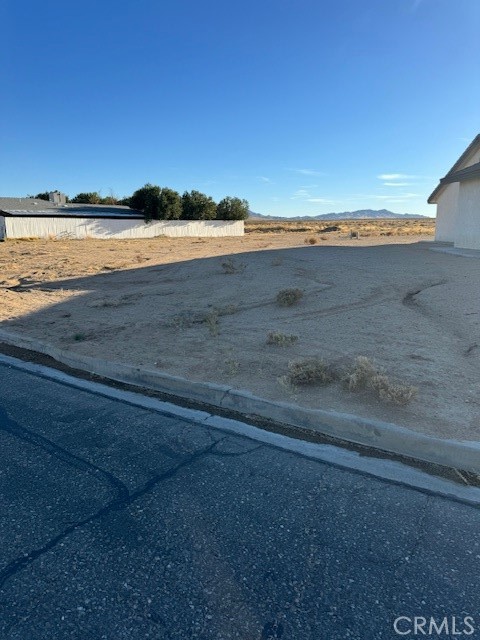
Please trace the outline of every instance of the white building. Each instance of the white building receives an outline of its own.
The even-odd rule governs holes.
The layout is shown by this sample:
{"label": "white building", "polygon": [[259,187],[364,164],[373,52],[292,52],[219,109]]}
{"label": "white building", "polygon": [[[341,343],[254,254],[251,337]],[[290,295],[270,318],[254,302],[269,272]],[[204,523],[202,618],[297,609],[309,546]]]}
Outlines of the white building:
{"label": "white building", "polygon": [[146,222],[142,213],[122,206],[79,204],[62,204],[59,197],[52,198],[48,201],[30,198],[0,198],[0,240],[25,238],[68,239],[84,239],[88,238],[107,239],[131,239],[152,238],[160,236],[179,237],[211,237],[240,236],[244,235],[244,220],[154,220]]}
{"label": "white building", "polygon": [[453,243],[456,248],[476,249],[480,250],[480,134],[473,141],[467,148],[429,197],[427,202],[437,205],[436,230],[435,238],[437,241]]}

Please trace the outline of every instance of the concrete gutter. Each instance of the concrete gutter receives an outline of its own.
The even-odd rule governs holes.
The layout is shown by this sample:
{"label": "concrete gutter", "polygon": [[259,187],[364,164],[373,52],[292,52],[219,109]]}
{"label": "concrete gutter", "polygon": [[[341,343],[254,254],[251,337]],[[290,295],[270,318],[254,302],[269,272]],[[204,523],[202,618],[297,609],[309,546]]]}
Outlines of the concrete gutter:
{"label": "concrete gutter", "polygon": [[246,416],[265,418],[297,429],[304,430],[326,435],[337,439],[414,459],[480,474],[480,443],[437,438],[410,430],[392,423],[370,420],[353,415],[339,412],[305,408],[291,403],[277,402],[255,396],[251,392],[213,383],[195,382],[158,371],[81,355],[42,342],[36,339],[0,330],[0,342],[48,355],[64,365],[119,382],[164,393],[184,399],[240,413]]}

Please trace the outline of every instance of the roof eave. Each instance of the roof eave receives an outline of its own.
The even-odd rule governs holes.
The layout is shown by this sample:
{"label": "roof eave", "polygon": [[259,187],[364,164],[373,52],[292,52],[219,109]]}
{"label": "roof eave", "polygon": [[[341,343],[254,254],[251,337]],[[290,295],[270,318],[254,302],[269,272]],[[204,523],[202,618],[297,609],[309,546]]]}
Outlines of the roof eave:
{"label": "roof eave", "polygon": [[427,200],[428,205],[429,204],[437,204],[438,202],[438,198],[445,188],[446,186],[441,181],[438,185],[430,195]]}
{"label": "roof eave", "polygon": [[447,179],[457,172],[458,168],[469,155],[477,150],[480,146],[480,134],[478,134],[469,145],[457,160],[444,178],[441,179],[440,182],[428,198],[427,202],[430,204],[438,204],[438,198],[449,183],[458,181],[456,180],[451,180],[447,181]]}

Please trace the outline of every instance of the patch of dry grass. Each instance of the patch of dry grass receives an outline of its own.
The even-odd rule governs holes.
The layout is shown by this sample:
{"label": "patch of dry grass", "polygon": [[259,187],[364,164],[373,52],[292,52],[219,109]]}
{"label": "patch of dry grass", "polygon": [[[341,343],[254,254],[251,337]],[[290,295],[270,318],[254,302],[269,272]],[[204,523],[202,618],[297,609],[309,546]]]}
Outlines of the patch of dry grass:
{"label": "patch of dry grass", "polygon": [[322,385],[327,384],[333,381],[332,377],[325,362],[319,358],[308,358],[298,361],[290,362],[288,366],[289,371],[288,376],[289,383],[294,386],[301,386]]}
{"label": "patch of dry grass", "polygon": [[360,356],[355,359],[353,365],[344,377],[344,382],[345,386],[349,391],[370,390],[381,400],[390,403],[398,405],[406,405],[416,396],[418,391],[416,387],[404,384],[387,376],[384,371],[368,358],[364,356]]}
{"label": "patch of dry grass", "polygon": [[366,356],[358,356],[351,367],[345,372],[344,383],[346,388],[350,391],[357,391],[366,389],[374,376],[377,375],[378,371],[375,365]]}
{"label": "patch of dry grass", "polygon": [[282,234],[289,233],[319,233],[328,226],[337,226],[339,230],[328,234],[334,237],[350,237],[351,232],[357,232],[360,237],[387,236],[433,235],[435,231],[435,218],[408,218],[406,219],[374,219],[322,221],[318,220],[306,221],[264,221],[256,219],[247,220],[245,224],[246,233]]}
{"label": "patch of dry grass", "polygon": [[242,273],[246,270],[246,265],[237,261],[233,260],[232,258],[228,257],[223,261],[221,265],[224,273],[230,275],[235,274]]}
{"label": "patch of dry grass", "polygon": [[168,324],[173,328],[181,330],[190,328],[196,325],[205,324],[212,336],[217,336],[219,332],[219,318],[223,316],[232,315],[239,311],[238,305],[230,304],[219,308],[215,307],[205,312],[191,310],[182,312],[173,316]]}
{"label": "patch of dry grass", "polygon": [[390,379],[387,375],[376,375],[371,379],[370,387],[376,394],[380,400],[388,402],[397,405],[405,405],[415,398],[418,392],[417,388],[411,385],[406,385]]}
{"label": "patch of dry grass", "polygon": [[296,288],[290,288],[279,291],[276,297],[276,302],[281,306],[292,306],[298,303],[302,299],[303,295],[303,290]]}
{"label": "patch of dry grass", "polygon": [[345,389],[351,392],[365,391],[373,393],[379,400],[391,404],[402,406],[407,404],[417,396],[417,387],[405,384],[386,375],[384,371],[368,358],[364,356],[359,356],[347,366],[344,362],[339,366],[335,366],[335,362],[327,365],[323,359],[313,357],[289,363],[289,372],[285,379],[292,387],[322,385],[340,381]]}
{"label": "patch of dry grass", "polygon": [[266,342],[267,345],[272,345],[279,346],[283,347],[291,345],[298,341],[298,335],[290,335],[277,331],[273,331],[268,334]]}
{"label": "patch of dry grass", "polygon": [[213,310],[206,314],[203,321],[206,325],[209,331],[212,336],[217,336],[219,332],[219,315],[217,310]]}
{"label": "patch of dry grass", "polygon": [[224,371],[227,376],[232,377],[236,376],[239,372],[240,368],[240,363],[236,359],[232,358],[225,360],[225,367]]}

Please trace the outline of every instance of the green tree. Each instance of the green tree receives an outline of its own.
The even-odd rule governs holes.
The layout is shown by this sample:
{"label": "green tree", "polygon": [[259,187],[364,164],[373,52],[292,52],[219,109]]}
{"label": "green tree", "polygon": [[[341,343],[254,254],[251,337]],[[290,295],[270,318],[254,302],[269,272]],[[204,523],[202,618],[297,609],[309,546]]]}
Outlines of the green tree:
{"label": "green tree", "polygon": [[159,204],[159,218],[168,220],[169,219],[174,220],[180,218],[182,214],[182,201],[178,192],[168,188],[162,188],[161,190]]}
{"label": "green tree", "polygon": [[129,206],[133,209],[143,211],[146,220],[167,219],[180,219],[182,211],[182,201],[179,194],[174,190],[167,188],[160,188],[159,186],[148,183],[134,193],[129,200]]}
{"label": "green tree", "polygon": [[204,220],[215,219],[216,215],[216,205],[212,198],[202,193],[195,190],[184,193],[182,197],[182,219],[193,220]]}
{"label": "green tree", "polygon": [[102,199],[98,192],[81,192],[76,195],[71,201],[72,203],[87,204],[98,204],[102,202]]}
{"label": "green tree", "polygon": [[129,205],[132,209],[138,210],[143,212],[146,220],[157,219],[159,215],[160,199],[161,190],[159,186],[148,183],[141,188],[135,191],[131,197]]}
{"label": "green tree", "polygon": [[101,204],[108,205],[115,205],[119,204],[119,202],[117,198],[115,196],[111,195],[112,196],[105,196],[107,197],[101,199]]}
{"label": "green tree", "polygon": [[216,213],[216,218],[222,220],[246,220],[249,215],[249,204],[247,200],[234,197],[226,197],[218,203]]}
{"label": "green tree", "polygon": [[28,196],[35,199],[39,199],[47,201],[49,201],[49,191],[47,191],[38,194],[34,196]]}

